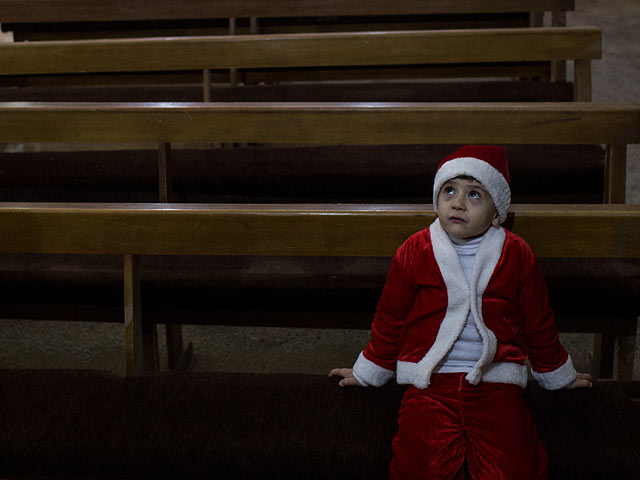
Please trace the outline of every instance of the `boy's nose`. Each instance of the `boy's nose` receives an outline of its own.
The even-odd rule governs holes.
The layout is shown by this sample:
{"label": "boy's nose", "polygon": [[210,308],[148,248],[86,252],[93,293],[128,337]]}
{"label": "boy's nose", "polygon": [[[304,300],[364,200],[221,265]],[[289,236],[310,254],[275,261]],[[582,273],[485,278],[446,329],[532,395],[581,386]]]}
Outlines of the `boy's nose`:
{"label": "boy's nose", "polygon": [[465,206],[464,201],[460,196],[455,196],[451,204],[453,208],[462,210]]}

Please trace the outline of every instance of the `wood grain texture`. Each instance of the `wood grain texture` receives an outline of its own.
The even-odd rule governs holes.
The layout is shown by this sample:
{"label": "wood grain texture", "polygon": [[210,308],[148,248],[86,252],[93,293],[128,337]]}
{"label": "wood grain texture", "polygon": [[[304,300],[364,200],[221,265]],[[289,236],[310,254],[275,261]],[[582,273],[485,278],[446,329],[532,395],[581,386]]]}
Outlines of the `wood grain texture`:
{"label": "wood grain texture", "polygon": [[520,28],[379,32],[322,33],[126,39],[82,40],[0,43],[0,71],[3,75],[28,74],[118,72],[242,68],[309,67],[388,65],[444,64],[476,62],[518,62],[562,60],[585,60],[602,58],[602,33],[600,27],[564,27],[560,28]]}
{"label": "wood grain texture", "polygon": [[[269,205],[119,204],[63,204],[1,203],[0,208],[0,246],[2,252],[97,254],[246,255],[391,256],[397,247],[413,233],[428,226],[435,218],[431,205]],[[513,205],[506,225],[516,233],[524,237],[540,257],[567,257],[640,258],[640,205]]]}
{"label": "wood grain texture", "polygon": [[56,103],[0,102],[0,142],[11,143],[49,142],[188,142],[342,144],[500,143],[523,144],[535,143],[546,144],[627,144],[640,142],[640,105],[614,105],[583,102],[531,103],[274,103]]}
{"label": "wood grain texture", "polygon": [[109,21],[251,17],[387,15],[466,13],[487,13],[574,10],[575,0],[490,0],[479,2],[475,0],[406,0],[401,2],[385,0],[256,0],[249,2],[242,0],[156,0],[152,2],[144,0],[3,0],[0,4],[0,22],[34,22]]}

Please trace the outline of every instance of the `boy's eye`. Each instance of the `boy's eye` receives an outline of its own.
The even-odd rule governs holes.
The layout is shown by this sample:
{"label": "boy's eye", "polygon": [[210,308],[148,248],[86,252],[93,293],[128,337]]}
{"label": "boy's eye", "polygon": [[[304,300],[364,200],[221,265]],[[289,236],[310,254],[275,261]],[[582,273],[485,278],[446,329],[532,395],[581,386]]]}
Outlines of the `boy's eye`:
{"label": "boy's eye", "polygon": [[469,197],[473,199],[479,199],[481,195],[480,196],[480,192],[474,190],[474,191],[469,192]]}
{"label": "boy's eye", "polygon": [[454,188],[450,186],[445,186],[443,191],[444,191],[445,194],[450,195],[454,193]]}

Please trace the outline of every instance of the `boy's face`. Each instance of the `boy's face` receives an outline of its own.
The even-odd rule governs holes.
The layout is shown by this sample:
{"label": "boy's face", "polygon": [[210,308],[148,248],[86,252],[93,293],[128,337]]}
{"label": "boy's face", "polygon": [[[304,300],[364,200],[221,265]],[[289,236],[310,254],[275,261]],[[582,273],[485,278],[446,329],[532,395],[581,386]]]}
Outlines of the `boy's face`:
{"label": "boy's face", "polygon": [[479,182],[470,177],[457,177],[446,182],[442,187],[438,196],[438,205],[436,211],[443,229],[452,237],[460,239],[469,239],[484,234],[490,226],[498,226],[500,222],[492,198]]}

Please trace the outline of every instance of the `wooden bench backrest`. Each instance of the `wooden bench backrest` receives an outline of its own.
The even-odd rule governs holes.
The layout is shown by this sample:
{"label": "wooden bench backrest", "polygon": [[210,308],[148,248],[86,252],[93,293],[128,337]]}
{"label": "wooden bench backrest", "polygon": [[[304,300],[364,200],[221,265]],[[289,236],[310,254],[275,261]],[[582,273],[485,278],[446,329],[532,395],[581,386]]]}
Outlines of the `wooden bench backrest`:
{"label": "wooden bench backrest", "polygon": [[296,17],[319,16],[399,15],[522,12],[547,11],[574,11],[575,0],[493,0],[480,2],[473,0],[408,0],[400,2],[389,0],[259,0],[255,1],[233,0],[216,1],[206,0],[157,0],[150,2],[143,0],[111,0],[107,2],[91,0],[3,0],[0,4],[0,22],[6,23],[126,21],[180,19],[205,19],[239,17]]}
{"label": "wooden bench backrest", "polygon": [[[29,253],[148,255],[227,255],[392,256],[395,250],[408,236],[430,224],[436,218],[430,205],[336,205],[320,204],[308,205],[202,204],[100,204],[0,203],[0,247],[2,252]],[[539,257],[606,258],[640,258],[640,205],[513,205],[506,225],[516,233],[525,237]]]}
{"label": "wooden bench backrest", "polygon": [[183,142],[353,144],[499,143],[520,144],[630,144],[640,142],[640,105],[614,105],[583,102],[533,103],[229,103],[122,103],[56,103],[0,102],[0,143],[55,142]]}
{"label": "wooden bench backrest", "polygon": [[117,72],[246,68],[442,64],[451,63],[514,62],[560,60],[588,60],[602,58],[602,35],[600,27],[569,27],[563,28],[454,30],[450,31],[364,32],[277,35],[263,35],[163,38],[35,42],[0,44],[0,75],[96,72]]}
{"label": "wooden bench backrest", "polygon": [[450,143],[541,144],[605,144],[610,146],[605,175],[605,200],[615,203],[624,203],[626,176],[626,145],[640,142],[640,106],[594,104],[586,102],[566,103],[262,103],[174,103],[125,104],[85,103],[36,103],[2,102],[0,106],[0,143],[55,142],[106,142],[127,143],[152,142],[164,145],[175,142],[322,144],[435,144]]}
{"label": "wooden bench backrest", "polygon": [[[258,35],[59,41],[0,43],[0,75],[15,75],[122,72],[156,72],[194,70],[204,71],[207,78],[210,70],[248,68],[253,69],[269,68],[409,66],[414,69],[418,66],[432,65],[524,63],[575,60],[574,78],[577,100],[590,101],[590,60],[602,58],[602,33],[599,27],[568,27],[564,28],[447,30],[433,31],[327,33],[280,35]],[[466,68],[467,76],[483,76],[487,73],[481,68],[475,73]],[[502,75],[514,75],[512,71],[506,70]],[[408,75],[401,71],[396,76]]]}

